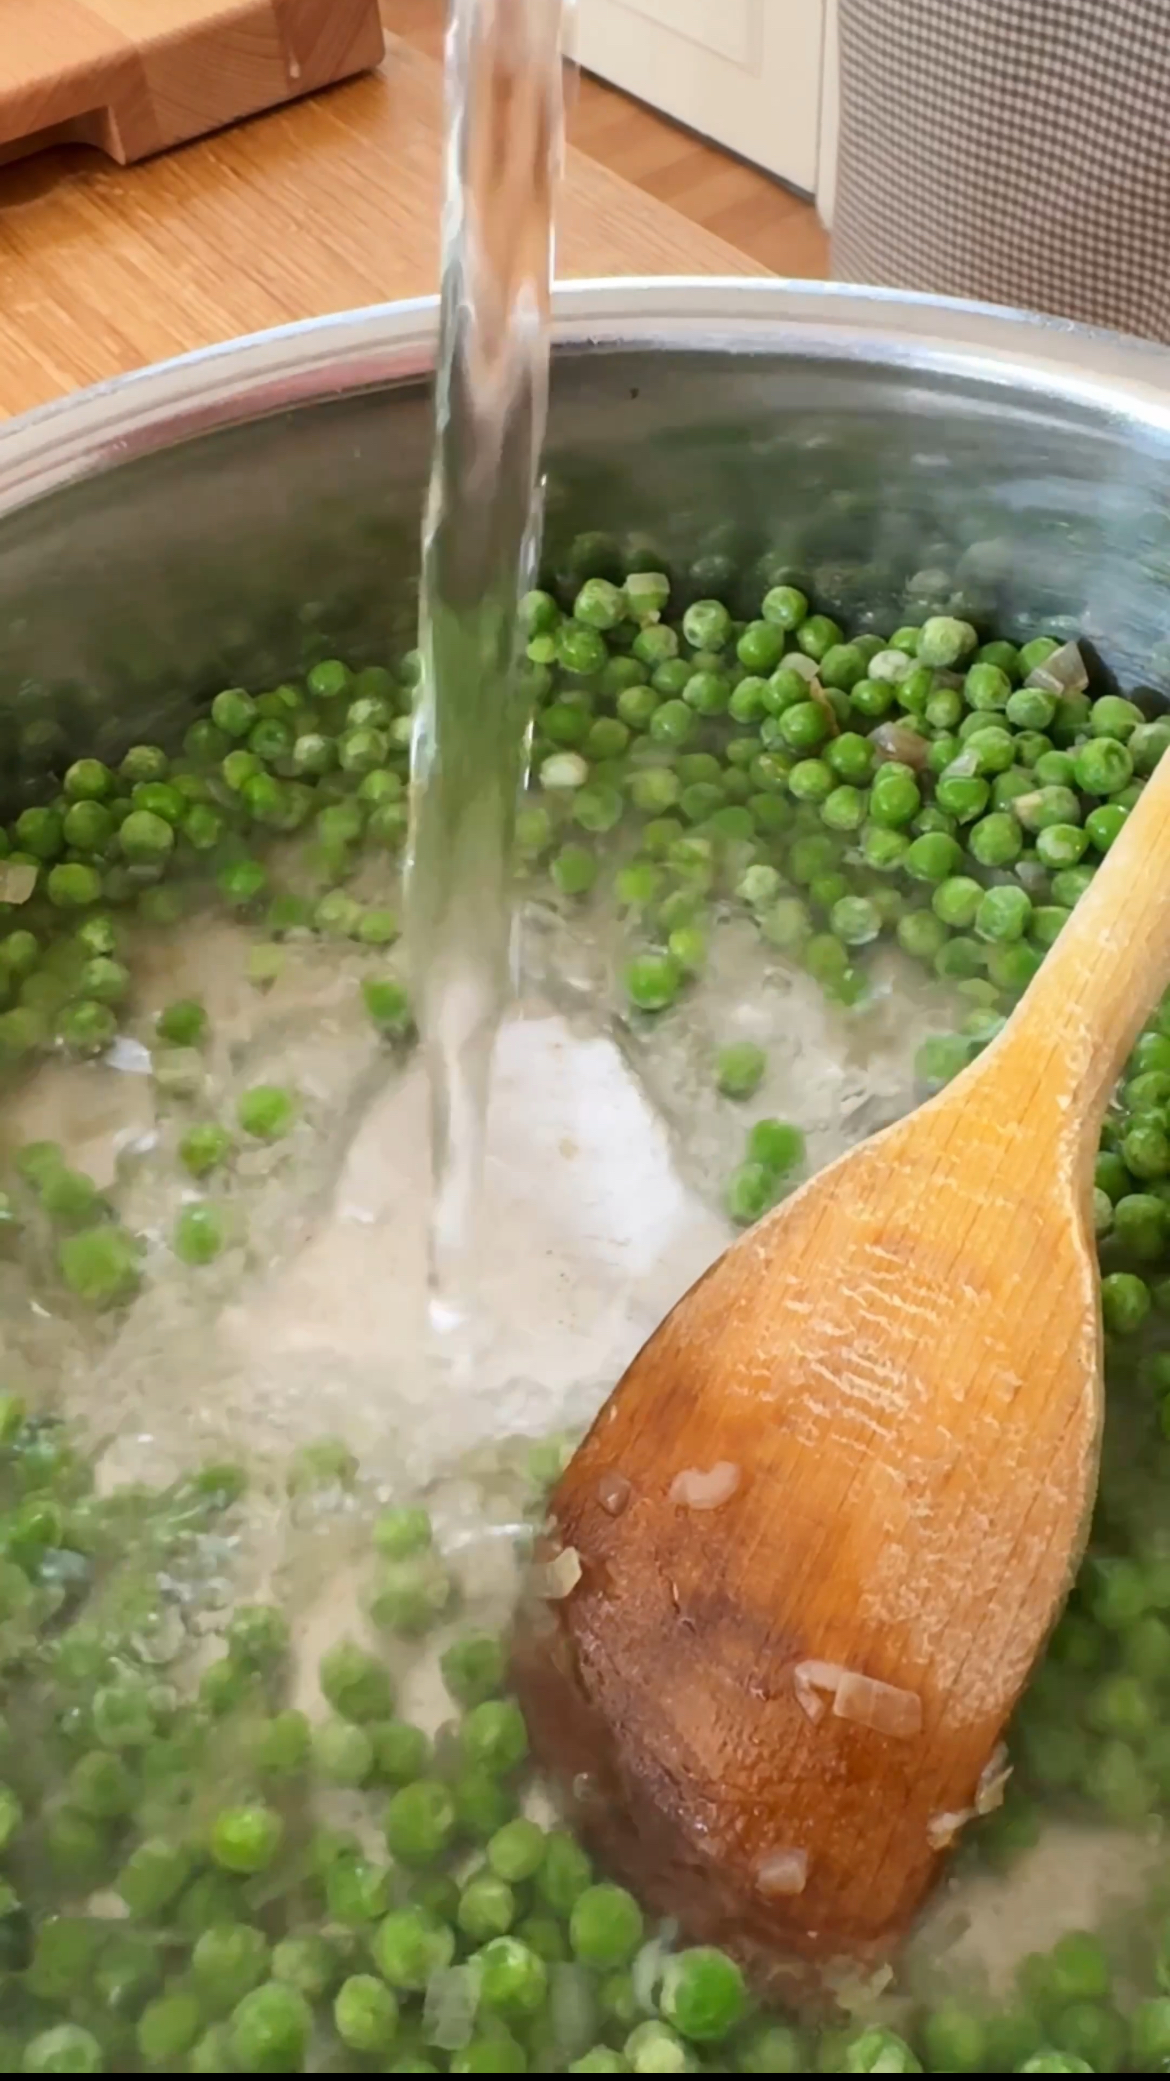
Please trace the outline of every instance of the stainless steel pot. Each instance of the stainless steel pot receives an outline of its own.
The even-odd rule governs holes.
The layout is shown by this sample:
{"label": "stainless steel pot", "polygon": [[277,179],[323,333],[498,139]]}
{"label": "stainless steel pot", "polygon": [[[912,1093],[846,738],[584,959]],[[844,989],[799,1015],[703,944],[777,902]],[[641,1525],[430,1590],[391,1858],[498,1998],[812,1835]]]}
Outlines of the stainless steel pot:
{"label": "stainless steel pot", "polygon": [[[575,284],[558,292],[549,454],[548,555],[556,565],[579,529],[606,530],[675,567],[693,588],[713,590],[761,556],[808,574],[823,605],[886,628],[949,602],[1005,631],[1081,628],[1119,680],[1170,692],[1170,352],[1111,336],[973,305],[781,281],[633,281]],[[330,650],[377,655],[395,632],[409,641],[418,521],[427,455],[436,304],[432,299],[327,318],[209,349],[64,400],[0,430],[0,765],[9,795],[34,790],[64,749],[103,749],[177,725],[193,699],[230,680],[269,681]]]}

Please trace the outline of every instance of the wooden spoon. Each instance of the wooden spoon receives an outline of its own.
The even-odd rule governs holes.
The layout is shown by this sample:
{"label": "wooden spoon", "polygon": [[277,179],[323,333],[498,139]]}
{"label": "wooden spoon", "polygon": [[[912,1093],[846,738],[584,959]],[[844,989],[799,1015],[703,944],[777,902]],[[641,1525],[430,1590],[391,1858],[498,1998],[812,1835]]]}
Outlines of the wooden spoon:
{"label": "wooden spoon", "polygon": [[967,1819],[994,1804],[1003,1782],[1003,1729],[1060,1609],[1084,1546],[1095,1488],[1102,1417],[1102,1336],[1090,1189],[1101,1121],[1118,1073],[1170,974],[1170,758],[1164,759],[1013,1017],[991,1046],[936,1098],[829,1167],[733,1245],[681,1300],[628,1368],[552,1495],[548,1593],[517,1641],[515,1670],[537,1757],[575,1787],[580,1826],[656,1908],[759,1966],[793,1951],[807,1959],[874,1958],[901,1937]]}

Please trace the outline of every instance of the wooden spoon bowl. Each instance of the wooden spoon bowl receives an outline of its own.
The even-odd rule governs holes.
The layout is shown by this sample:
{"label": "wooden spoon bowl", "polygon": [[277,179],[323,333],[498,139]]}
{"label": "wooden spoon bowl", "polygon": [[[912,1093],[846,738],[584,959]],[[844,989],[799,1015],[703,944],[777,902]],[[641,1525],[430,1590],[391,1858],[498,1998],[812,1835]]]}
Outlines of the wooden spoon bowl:
{"label": "wooden spoon bowl", "polygon": [[1095,1488],[1102,1417],[1102,1340],[1090,1188],[1101,1120],[1118,1071],[1170,971],[1170,761],[1164,760],[1022,1003],[1001,1035],[947,1090],[822,1173],[745,1235],[688,1292],[631,1364],[551,1498],[552,1595],[520,1633],[514,1667],[537,1755],[574,1791],[581,1828],[656,1909],[773,1973],[786,1960],[874,1959],[902,1937],[963,1827],[1002,1796],[1004,1728],[1061,1607],[1084,1547]]}

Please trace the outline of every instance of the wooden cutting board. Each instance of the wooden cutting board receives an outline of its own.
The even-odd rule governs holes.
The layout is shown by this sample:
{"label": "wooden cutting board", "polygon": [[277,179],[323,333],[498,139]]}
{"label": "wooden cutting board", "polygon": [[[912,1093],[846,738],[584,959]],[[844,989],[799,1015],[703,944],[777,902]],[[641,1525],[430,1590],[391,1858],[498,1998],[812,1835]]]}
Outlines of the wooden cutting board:
{"label": "wooden cutting board", "polygon": [[378,65],[385,45],[376,0],[0,0],[0,161],[63,142],[91,143],[122,165],[144,158]]}

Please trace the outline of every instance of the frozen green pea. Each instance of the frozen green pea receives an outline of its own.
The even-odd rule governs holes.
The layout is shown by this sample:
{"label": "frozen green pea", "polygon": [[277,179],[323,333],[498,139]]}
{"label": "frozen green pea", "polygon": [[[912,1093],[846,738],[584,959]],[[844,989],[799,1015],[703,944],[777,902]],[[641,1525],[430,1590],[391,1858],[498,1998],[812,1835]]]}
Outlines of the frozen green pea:
{"label": "frozen green pea", "polygon": [[225,1211],[208,1202],[199,1202],[184,1206],[176,1219],[173,1234],[173,1247],[176,1255],[189,1266],[200,1266],[209,1264],[222,1253],[229,1239],[229,1223]]}
{"label": "frozen green pea", "polygon": [[440,1657],[440,1668],[446,1688],[456,1702],[466,1707],[477,1705],[498,1694],[505,1684],[506,1656],[503,1642],[499,1634],[481,1631],[464,1634],[450,1645]]}
{"label": "frozen green pea", "polygon": [[955,617],[941,615],[929,617],[920,627],[917,654],[919,662],[937,669],[951,669],[970,650],[974,649],[977,637],[970,624]]}
{"label": "frozen green pea", "polygon": [[1105,694],[1091,704],[1088,717],[1089,729],[1092,736],[1098,739],[1110,738],[1124,744],[1145,721],[1141,709],[1134,703],[1122,697]]}
{"label": "frozen green pea", "polygon": [[282,1138],[289,1133],[296,1119],[297,1107],[295,1095],[284,1087],[271,1085],[258,1085],[243,1093],[237,1103],[236,1113],[239,1125],[246,1134],[265,1141],[273,1141]]}
{"label": "frozen green pea", "polygon": [[426,1868],[444,1852],[454,1835],[457,1817],[454,1799],[448,1786],[437,1780],[421,1779],[395,1792],[387,1807],[384,1825],[388,1847],[395,1858],[409,1869]]}
{"label": "frozen green pea", "polygon": [[1150,722],[1144,722],[1135,728],[1129,738],[1127,747],[1132,761],[1134,773],[1143,778],[1152,773],[1170,742],[1170,719],[1160,717]]}
{"label": "frozen green pea", "polygon": [[505,1935],[492,1940],[476,1953],[481,2004],[486,2010],[505,2017],[519,2019],[537,2014],[544,2005],[548,1987],[548,1969],[543,1960],[518,1938]]}
{"label": "frozen green pea", "polygon": [[730,1044],[719,1051],[716,1062],[716,1086],[723,1095],[738,1100],[751,1097],[762,1082],[767,1070],[767,1059],[763,1049],[756,1044],[747,1041]]}
{"label": "frozen green pea", "polygon": [[450,1609],[455,1589],[453,1578],[437,1554],[419,1553],[383,1562],[378,1572],[369,1604],[370,1614],[376,1624],[409,1637],[421,1637]]}
{"label": "frozen green pea", "polygon": [[58,1268],[65,1283],[77,1298],[96,1308],[112,1306],[131,1298],[138,1288],[141,1276],[139,1247],[134,1237],[113,1223],[87,1228],[63,1239],[57,1249]]}
{"label": "frozen green pea", "polygon": [[447,1969],[454,1956],[456,1939],[452,1929],[422,1906],[411,1906],[392,1910],[380,1923],[370,1939],[370,1952],[379,1973],[388,1984],[403,1993],[423,1993],[433,1975]]}
{"label": "frozen green pea", "polygon": [[659,1998],[661,2014],[685,2039],[696,2043],[724,2038],[741,2020],[747,2008],[747,1991],[741,1970],[729,1956],[714,1947],[700,1946],[676,1954],[667,1960]]}
{"label": "frozen green pea", "polygon": [[521,1817],[505,1823],[490,1839],[487,1845],[487,1862],[492,1871],[511,1885],[521,1884],[535,1875],[545,1857],[546,1837],[544,1831],[533,1821]]}
{"label": "frozen green pea", "polygon": [[648,952],[636,958],[627,965],[624,978],[626,992],[632,1005],[639,1010],[647,1012],[660,1012],[675,1002],[683,981],[682,972],[677,962],[669,955]]}
{"label": "frozen green pea", "polygon": [[893,2030],[880,2027],[872,2027],[862,2031],[846,2045],[841,2070],[847,2073],[920,2073],[924,2070],[909,2044]]}
{"label": "frozen green pea", "polygon": [[312,2012],[302,1993],[290,1984],[269,1980],[246,1994],[233,2011],[229,2022],[229,2042],[232,2059],[242,2072],[283,2073],[302,2071],[312,2029]]}
{"label": "frozen green pea", "polygon": [[280,1848],[284,1833],[284,1824],[279,1813],[259,1801],[246,1805],[222,1809],[216,1816],[211,1828],[208,1845],[213,1861],[227,1871],[243,1874],[253,1874],[264,1870],[272,1863]]}
{"label": "frozen green pea", "polygon": [[469,1764],[484,1768],[494,1774],[505,1774],[522,1762],[527,1753],[528,1741],[524,1719],[519,1707],[514,1701],[489,1699],[472,1707],[465,1717],[460,1732],[461,1749]]}

